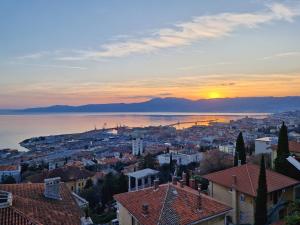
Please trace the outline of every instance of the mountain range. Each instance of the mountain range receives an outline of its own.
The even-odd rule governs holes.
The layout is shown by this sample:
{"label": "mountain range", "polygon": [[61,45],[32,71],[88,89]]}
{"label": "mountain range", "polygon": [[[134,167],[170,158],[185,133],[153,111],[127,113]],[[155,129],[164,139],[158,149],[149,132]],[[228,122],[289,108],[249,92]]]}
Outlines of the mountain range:
{"label": "mountain range", "polygon": [[95,112],[203,112],[210,112],[208,113],[216,112],[223,113],[236,112],[234,113],[253,112],[260,112],[271,113],[287,111],[300,110],[300,96],[289,96],[285,97],[250,97],[228,98],[208,99],[192,100],[181,98],[154,98],[148,101],[136,103],[122,103],[100,104],[91,104],[78,106],[60,105],[55,105],[47,107],[42,107],[19,109],[4,109],[0,110],[0,114],[22,114],[45,113],[72,113]]}

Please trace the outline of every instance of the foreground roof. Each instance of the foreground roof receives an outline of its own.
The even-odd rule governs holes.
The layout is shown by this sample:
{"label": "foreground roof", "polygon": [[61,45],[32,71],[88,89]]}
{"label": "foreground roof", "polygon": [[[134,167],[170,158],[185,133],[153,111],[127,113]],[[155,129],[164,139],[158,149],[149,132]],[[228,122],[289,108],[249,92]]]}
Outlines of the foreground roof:
{"label": "foreground roof", "polygon": [[12,206],[5,208],[0,208],[0,224],[3,225],[60,225],[80,225],[80,220],[81,212],[71,193],[67,188],[65,184],[61,183],[60,188],[60,194],[63,200],[53,200],[44,197],[44,183],[26,184],[0,184],[0,190],[11,192],[13,200]]}
{"label": "foreground roof", "polygon": [[[235,175],[236,177],[236,182],[235,186],[238,191],[245,193],[254,197],[257,195],[256,191],[258,187],[258,181],[260,169],[259,165],[249,164],[245,164],[245,165],[234,167],[220,171],[208,174],[203,177],[213,182],[229,188],[233,187],[233,180],[232,176]],[[268,193],[278,190],[293,186],[300,183],[300,182],[296,180],[273,171],[267,169],[266,171],[267,187]]]}
{"label": "foreground roof", "polygon": [[[201,194],[202,200],[202,207],[200,211],[198,208],[198,192],[186,186],[182,189],[179,185],[167,184],[161,185],[155,191],[153,187],[148,188],[137,191],[119,194],[114,196],[115,200],[127,209],[138,221],[141,225],[149,225],[158,224],[162,225],[173,224],[188,224],[203,220],[209,217],[224,214],[232,209],[231,208],[205,195]],[[143,215],[142,210],[142,204],[148,204],[149,212],[147,215]]]}

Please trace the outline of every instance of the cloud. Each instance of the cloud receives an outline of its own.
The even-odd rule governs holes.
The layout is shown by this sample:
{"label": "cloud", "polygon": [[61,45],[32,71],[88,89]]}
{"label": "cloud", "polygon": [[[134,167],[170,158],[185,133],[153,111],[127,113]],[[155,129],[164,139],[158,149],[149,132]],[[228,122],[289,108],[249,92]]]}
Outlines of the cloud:
{"label": "cloud", "polygon": [[66,69],[83,70],[87,70],[87,68],[85,67],[74,66],[64,65],[47,64],[42,64],[28,63],[12,62],[10,62],[10,64],[26,66],[38,67],[49,68],[57,68]]}
{"label": "cloud", "polygon": [[293,52],[287,52],[279,53],[269,56],[267,56],[260,59],[263,60],[268,60],[276,58],[292,57],[296,57],[300,56],[300,50],[299,52],[295,51]]}
{"label": "cloud", "polygon": [[294,17],[299,15],[300,13],[297,7],[290,7],[276,2],[275,4],[269,5],[266,10],[258,12],[246,13],[225,13],[195,17],[191,21],[179,23],[170,28],[164,28],[152,33],[148,37],[136,38],[131,38],[101,45],[101,49],[97,50],[76,51],[74,55],[69,55],[56,58],[62,60],[68,60],[72,61],[79,60],[97,60],[101,58],[122,57],[128,56],[134,54],[147,54],[162,49],[189,45],[200,40],[211,39],[215,39],[230,35],[234,31],[240,27],[253,28],[272,21],[281,20],[292,22]]}

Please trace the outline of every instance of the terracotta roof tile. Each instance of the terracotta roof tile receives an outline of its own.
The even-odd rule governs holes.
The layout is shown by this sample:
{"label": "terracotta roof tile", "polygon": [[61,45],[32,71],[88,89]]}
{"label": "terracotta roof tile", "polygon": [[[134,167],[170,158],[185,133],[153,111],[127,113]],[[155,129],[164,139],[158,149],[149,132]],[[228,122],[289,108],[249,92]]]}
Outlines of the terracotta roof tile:
{"label": "terracotta roof tile", "polygon": [[49,178],[57,177],[61,177],[61,181],[66,182],[67,182],[80,179],[85,179],[93,177],[95,174],[95,173],[80,167],[74,166],[66,166],[68,167],[63,167],[55,169],[50,171],[46,170],[39,174],[32,176],[28,178],[28,181],[35,183],[40,183],[44,181],[44,179]]}
{"label": "terracotta roof tile", "polygon": [[[138,220],[140,224],[146,225],[159,224],[163,225],[168,224],[187,224],[201,220],[211,216],[229,211],[231,208],[205,195],[202,195],[202,210],[197,210],[198,192],[188,187],[180,188],[179,185],[167,184],[159,186],[156,191],[152,187],[137,191],[119,194],[113,197],[123,206]],[[142,205],[147,203],[149,207],[149,215],[143,215],[142,210]]]}
{"label": "terracotta roof tile", "polygon": [[[245,193],[252,196],[256,196],[256,191],[258,187],[258,183],[259,171],[260,169],[258,165],[250,164],[245,164],[245,165],[234,167],[220,171],[208,174],[203,177],[211,181],[221,185],[229,188],[232,187],[232,176],[235,175],[237,179],[236,182],[236,189],[241,192]],[[300,183],[299,181],[270,170],[266,170],[267,182],[267,186],[268,192],[271,192],[289,187]]]}
{"label": "terracotta roof tile", "polygon": [[0,171],[9,171],[18,170],[18,166],[14,165],[0,165]]}
{"label": "terracotta roof tile", "polygon": [[292,152],[300,153],[300,143],[295,141],[289,141],[289,148],[290,152],[291,152],[294,153]]}
{"label": "terracotta roof tile", "polygon": [[8,191],[12,193],[13,199],[12,207],[0,210],[0,218],[4,218],[5,215],[8,221],[13,221],[19,218],[21,222],[15,223],[11,223],[7,222],[6,225],[30,224],[59,225],[73,225],[80,224],[80,220],[81,212],[73,197],[71,193],[67,188],[65,184],[62,183],[60,187],[60,193],[63,200],[54,200],[45,198],[43,194],[44,190],[44,183],[40,183],[36,184],[0,184],[0,190]]}

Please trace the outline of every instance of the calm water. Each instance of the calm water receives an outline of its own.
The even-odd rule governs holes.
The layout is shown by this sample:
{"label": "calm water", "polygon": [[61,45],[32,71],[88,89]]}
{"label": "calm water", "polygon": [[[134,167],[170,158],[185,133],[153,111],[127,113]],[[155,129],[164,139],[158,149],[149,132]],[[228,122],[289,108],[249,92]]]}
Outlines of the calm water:
{"label": "calm water", "polygon": [[[41,136],[55,134],[71,133],[87,131],[95,128],[110,127],[114,127],[118,125],[125,125],[131,127],[137,126],[160,125],[165,125],[179,122],[190,121],[203,121],[202,124],[207,124],[209,120],[216,120],[219,122],[226,122],[237,119],[242,118],[246,116],[258,118],[263,118],[267,116],[267,114],[220,114],[216,113],[212,114],[188,113],[100,113],[94,114],[54,114],[32,115],[0,115],[0,148],[13,148],[23,150],[18,143],[27,138],[37,136]],[[191,125],[185,125],[178,128],[183,128]]]}

